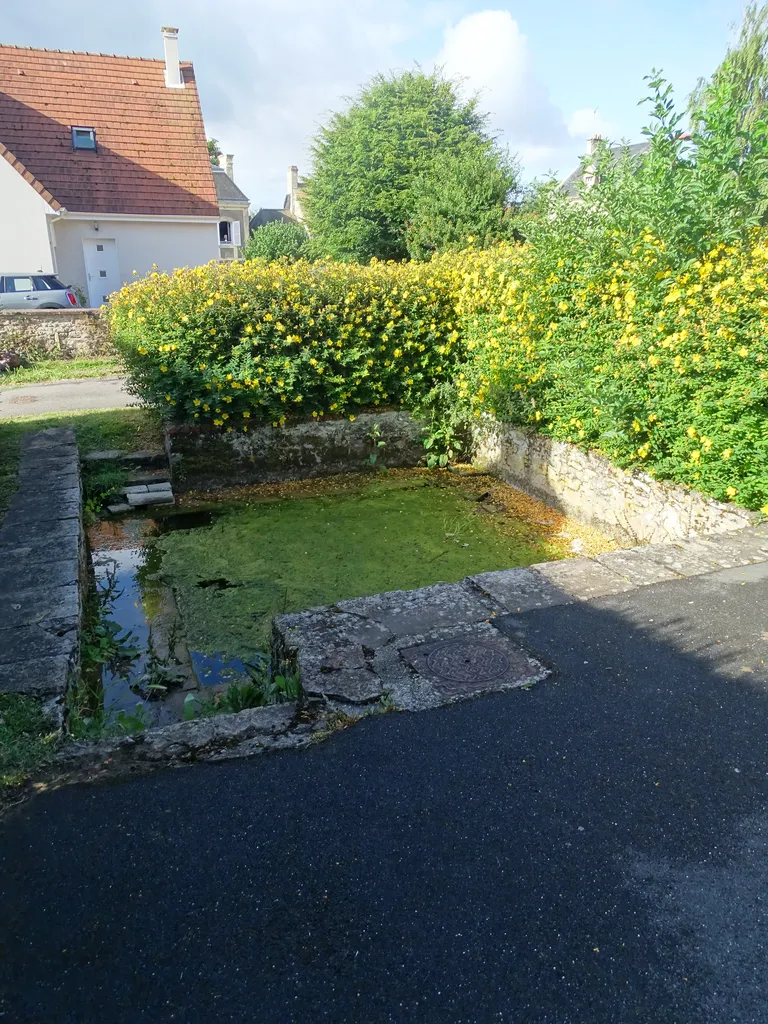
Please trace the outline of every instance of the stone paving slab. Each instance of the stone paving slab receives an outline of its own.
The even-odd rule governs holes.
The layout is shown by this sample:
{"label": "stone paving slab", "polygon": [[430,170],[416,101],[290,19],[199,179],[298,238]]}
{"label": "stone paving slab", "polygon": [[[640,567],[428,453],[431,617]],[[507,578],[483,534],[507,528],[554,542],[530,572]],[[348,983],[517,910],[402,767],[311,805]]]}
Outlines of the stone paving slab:
{"label": "stone paving slab", "polygon": [[75,499],[70,499],[63,502],[36,502],[32,499],[13,505],[5,515],[3,521],[6,526],[17,526],[21,527],[35,523],[52,523],[66,519],[79,520],[81,505],[79,496]]}
{"label": "stone paving slab", "polygon": [[78,558],[74,556],[47,561],[43,566],[26,558],[17,559],[4,557],[0,565],[0,595],[16,589],[27,590],[42,586],[53,588],[77,583],[80,576],[80,564]]}
{"label": "stone paving slab", "polygon": [[575,599],[588,600],[620,593],[633,589],[632,584],[612,570],[589,558],[577,558],[536,564],[533,569]]}
{"label": "stone paving slab", "polygon": [[55,619],[78,617],[80,612],[80,597],[78,584],[70,584],[59,587],[49,587],[44,582],[31,589],[9,589],[0,594],[0,620],[7,628]]}
{"label": "stone paving slab", "polygon": [[434,629],[484,620],[493,614],[505,610],[471,585],[462,582],[454,584],[440,583],[414,591],[396,591],[338,602],[337,607],[344,611],[369,619],[384,626],[396,635],[415,635],[428,632]]}
{"label": "stone paving slab", "polygon": [[72,541],[77,543],[81,530],[79,519],[59,519],[37,522],[3,524],[2,539],[3,545],[28,545],[40,540],[47,542],[62,544]]}
{"label": "stone paving slab", "polygon": [[0,692],[14,692],[42,698],[59,695],[65,692],[74,671],[74,660],[65,656],[33,657],[26,660],[4,665],[0,664]]}
{"label": "stone paving slab", "polygon": [[[412,711],[426,710],[461,700],[532,684],[543,679],[549,674],[547,669],[512,640],[499,632],[491,623],[481,622],[439,630],[417,637],[401,637],[375,652],[371,667],[379,677],[385,694],[399,709]],[[462,666],[469,671],[462,673]]]}
{"label": "stone paving slab", "polygon": [[623,577],[634,586],[643,586],[681,578],[680,574],[671,569],[648,557],[642,547],[610,552],[597,556],[595,561]]}
{"label": "stone paving slab", "polygon": [[44,450],[63,446],[76,447],[76,440],[73,429],[65,426],[56,428],[49,428],[34,432],[29,432],[24,435],[21,442],[21,453],[38,450]]}
{"label": "stone paving slab", "polygon": [[73,631],[60,633],[44,621],[38,623],[17,627],[0,629],[0,665],[8,665],[29,660],[30,653],[39,658],[62,657],[73,658],[77,653],[77,634]]}
{"label": "stone paving slab", "polygon": [[534,609],[569,603],[575,599],[533,570],[524,568],[515,568],[488,572],[469,577],[470,582],[482,591],[496,604],[510,612],[524,612]]}
{"label": "stone paving slab", "polygon": [[82,522],[80,468],[74,431],[70,428],[52,428],[23,435],[18,476],[19,488],[0,528],[0,691],[21,692],[49,698],[64,693],[76,667],[79,655],[79,631],[82,613],[81,586],[85,579],[85,542]]}
{"label": "stone paving slab", "polygon": [[[276,618],[273,624],[273,658],[284,668],[297,668],[309,695],[322,695],[344,705],[389,698],[401,709],[418,710],[500,688],[524,684],[527,655],[516,645],[516,615],[535,609],[623,594],[634,589],[732,566],[768,562],[768,526],[755,526],[733,533],[671,544],[660,544],[608,553],[595,559],[581,558],[479,574],[455,584],[439,584],[413,591],[398,591],[344,601],[328,607]],[[366,626],[380,629],[373,642],[364,642]],[[532,679],[543,678],[544,668],[531,662]]]}
{"label": "stone paving slab", "polygon": [[126,495],[128,503],[132,507],[149,506],[147,505],[174,504],[175,499],[171,491],[163,491],[157,491],[141,493],[130,493]]}

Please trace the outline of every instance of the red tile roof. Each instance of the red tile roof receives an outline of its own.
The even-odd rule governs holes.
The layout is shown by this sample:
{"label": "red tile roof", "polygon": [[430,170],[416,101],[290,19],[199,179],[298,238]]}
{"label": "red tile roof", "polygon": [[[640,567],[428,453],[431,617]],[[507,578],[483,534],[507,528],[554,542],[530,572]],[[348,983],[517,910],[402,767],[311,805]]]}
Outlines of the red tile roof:
{"label": "red tile roof", "polygon": [[[192,64],[181,63],[185,89],[165,87],[164,61],[103,55],[0,46],[0,155],[16,168],[55,209],[63,207],[72,212],[194,216],[218,216],[218,205]],[[95,128],[98,152],[72,150],[71,127]]]}

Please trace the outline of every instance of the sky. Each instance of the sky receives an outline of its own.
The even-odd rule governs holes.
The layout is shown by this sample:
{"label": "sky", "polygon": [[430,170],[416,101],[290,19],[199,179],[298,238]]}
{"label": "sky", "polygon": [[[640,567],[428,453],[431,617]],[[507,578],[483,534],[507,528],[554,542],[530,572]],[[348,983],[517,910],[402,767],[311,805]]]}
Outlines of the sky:
{"label": "sky", "polygon": [[374,73],[420,66],[427,71],[439,65],[468,92],[477,93],[501,142],[519,157],[525,180],[552,172],[563,178],[577,165],[587,138],[597,133],[614,140],[639,141],[647,117],[638,103],[647,92],[642,78],[656,67],[673,83],[681,107],[700,76],[710,74],[723,56],[742,11],[743,0],[500,0],[496,4],[458,0],[133,0],[129,3],[101,0],[38,0],[33,4],[11,4],[0,20],[0,43],[162,58],[161,25],[178,26],[181,59],[193,60],[207,133],[218,139],[223,152],[235,154],[234,178],[251,200],[252,209],[283,206],[287,166],[297,164],[302,175],[311,171],[311,140],[332,111],[340,110]]}

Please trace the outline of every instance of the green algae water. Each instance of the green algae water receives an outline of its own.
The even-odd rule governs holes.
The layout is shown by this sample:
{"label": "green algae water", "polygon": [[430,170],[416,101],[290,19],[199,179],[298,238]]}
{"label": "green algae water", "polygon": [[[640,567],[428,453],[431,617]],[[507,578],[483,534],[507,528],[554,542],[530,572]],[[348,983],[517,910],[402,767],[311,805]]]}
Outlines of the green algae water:
{"label": "green algae water", "polygon": [[173,585],[191,649],[232,658],[246,658],[267,641],[272,616],[389,590],[418,588],[438,582],[455,582],[470,574],[563,557],[569,550],[562,536],[546,538],[545,532],[518,518],[494,514],[486,502],[488,477],[471,477],[456,487],[423,475],[410,479],[384,473],[365,478],[352,488],[310,497],[295,496],[218,506],[209,526],[165,532],[155,540],[162,564],[162,577]]}

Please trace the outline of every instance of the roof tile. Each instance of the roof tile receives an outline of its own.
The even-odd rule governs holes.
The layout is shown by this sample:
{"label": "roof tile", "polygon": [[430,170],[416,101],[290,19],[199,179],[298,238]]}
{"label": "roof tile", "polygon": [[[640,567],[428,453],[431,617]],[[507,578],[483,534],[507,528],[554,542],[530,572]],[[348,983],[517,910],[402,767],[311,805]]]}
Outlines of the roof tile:
{"label": "roof tile", "polygon": [[[164,62],[156,60],[0,46],[0,154],[39,184],[39,192],[55,207],[62,206],[73,212],[218,216],[218,205],[192,64],[182,63],[185,89],[167,89],[164,79]],[[97,153],[72,151],[71,126],[94,127],[98,148]]]}

